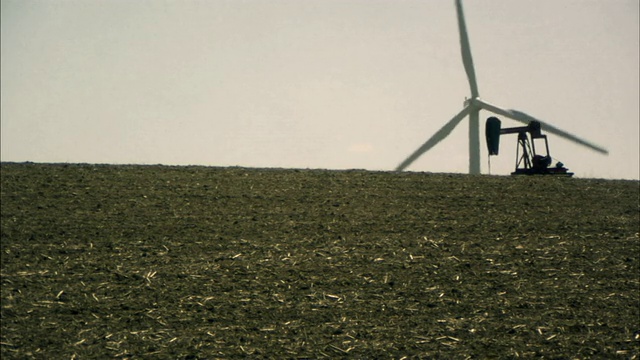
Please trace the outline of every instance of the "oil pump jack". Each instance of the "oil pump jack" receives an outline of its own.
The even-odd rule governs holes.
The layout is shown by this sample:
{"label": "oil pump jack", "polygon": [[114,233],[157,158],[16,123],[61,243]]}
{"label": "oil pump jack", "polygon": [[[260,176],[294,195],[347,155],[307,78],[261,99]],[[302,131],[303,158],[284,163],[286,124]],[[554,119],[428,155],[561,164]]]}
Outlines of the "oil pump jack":
{"label": "oil pump jack", "polygon": [[[486,139],[489,155],[498,155],[499,151],[499,141],[501,135],[512,134],[518,134],[518,145],[516,149],[516,166],[515,171],[510,175],[555,175],[572,177],[574,174],[568,171],[560,161],[553,167],[551,167],[552,159],[549,152],[547,136],[541,133],[541,124],[537,121],[530,121],[527,126],[508,128],[501,128],[501,121],[495,117],[488,117],[486,124]],[[541,155],[536,152],[535,140],[544,140],[544,147],[546,151],[546,155]]]}

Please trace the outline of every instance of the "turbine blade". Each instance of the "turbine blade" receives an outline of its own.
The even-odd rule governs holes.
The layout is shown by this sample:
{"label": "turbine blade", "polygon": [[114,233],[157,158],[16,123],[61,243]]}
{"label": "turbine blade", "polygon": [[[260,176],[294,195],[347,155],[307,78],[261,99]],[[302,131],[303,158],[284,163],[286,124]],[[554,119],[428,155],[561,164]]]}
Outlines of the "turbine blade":
{"label": "turbine blade", "polygon": [[471,105],[466,107],[449,121],[421,146],[401,163],[396,169],[396,171],[402,171],[412,164],[414,161],[449,135],[462,119],[468,115],[472,107]]}
{"label": "turbine blade", "polygon": [[560,129],[543,121],[533,117],[523,112],[511,109],[511,111],[515,116],[523,120],[528,122],[533,121],[538,121],[541,125],[541,129],[548,132],[564,138],[575,143],[582,145],[600,153],[607,155],[609,153],[607,149],[581,138],[566,131]]}
{"label": "turbine blade", "polygon": [[474,98],[479,95],[473,63],[467,31],[462,7],[461,0],[456,0],[456,5],[459,30],[460,42],[462,58],[463,62],[470,86],[472,98]]}
{"label": "turbine blade", "polygon": [[607,149],[581,138],[566,131],[560,129],[543,121],[518,110],[509,109],[507,110],[503,109],[476,98],[475,102],[478,106],[486,110],[509,118],[520,122],[526,124],[532,121],[538,121],[541,125],[542,130],[543,130],[566,139],[573,142],[589,148],[597,152],[607,155],[609,153]]}

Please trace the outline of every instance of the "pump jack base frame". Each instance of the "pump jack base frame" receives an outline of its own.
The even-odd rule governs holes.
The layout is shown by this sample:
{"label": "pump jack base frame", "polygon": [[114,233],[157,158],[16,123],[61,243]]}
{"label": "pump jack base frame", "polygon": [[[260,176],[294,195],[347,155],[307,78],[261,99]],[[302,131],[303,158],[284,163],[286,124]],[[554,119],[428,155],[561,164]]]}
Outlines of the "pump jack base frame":
{"label": "pump jack base frame", "polygon": [[511,173],[512,176],[521,175],[549,175],[556,176],[571,177],[575,174],[569,171],[563,167],[559,168],[547,168],[542,171],[534,169],[517,169]]}

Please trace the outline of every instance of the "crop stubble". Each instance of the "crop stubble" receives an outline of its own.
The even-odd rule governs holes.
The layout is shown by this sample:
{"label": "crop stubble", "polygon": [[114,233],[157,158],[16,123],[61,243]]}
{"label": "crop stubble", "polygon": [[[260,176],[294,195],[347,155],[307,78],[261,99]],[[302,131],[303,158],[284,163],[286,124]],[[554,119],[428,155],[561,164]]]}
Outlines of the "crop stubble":
{"label": "crop stubble", "polygon": [[2,163],[1,174],[1,354],[3,358],[290,358],[638,358],[640,313],[638,182],[540,177],[511,177],[418,173],[193,167]]}

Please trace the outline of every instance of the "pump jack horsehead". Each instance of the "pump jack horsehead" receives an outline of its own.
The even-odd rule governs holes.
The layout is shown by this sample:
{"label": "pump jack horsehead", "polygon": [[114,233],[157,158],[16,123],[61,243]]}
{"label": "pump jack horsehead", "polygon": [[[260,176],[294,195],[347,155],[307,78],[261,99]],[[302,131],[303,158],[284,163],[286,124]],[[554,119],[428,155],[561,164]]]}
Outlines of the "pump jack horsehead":
{"label": "pump jack horsehead", "polygon": [[465,107],[433,135],[422,145],[401,163],[397,166],[396,171],[403,171],[417,159],[449,135],[452,131],[464,118],[469,117],[469,174],[480,174],[480,152],[479,113],[482,109],[528,125],[532,122],[538,123],[542,130],[561,137],[600,153],[607,155],[608,150],[533,117],[523,112],[511,109],[505,109],[487,102],[480,98],[478,90],[470,47],[461,0],[455,0],[457,15],[462,59],[469,83],[471,92],[471,98],[465,101]]}

